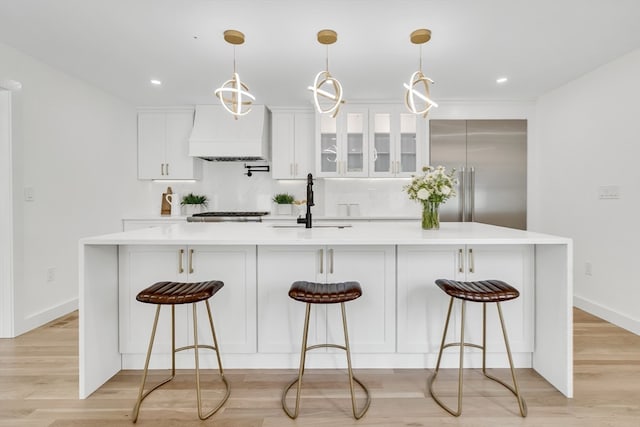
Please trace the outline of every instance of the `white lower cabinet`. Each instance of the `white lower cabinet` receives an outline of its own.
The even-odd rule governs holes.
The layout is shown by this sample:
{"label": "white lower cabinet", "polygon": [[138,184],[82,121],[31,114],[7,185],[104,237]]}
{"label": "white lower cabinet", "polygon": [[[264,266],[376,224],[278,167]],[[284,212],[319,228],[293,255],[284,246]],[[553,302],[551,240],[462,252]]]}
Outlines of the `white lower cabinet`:
{"label": "white lower cabinet", "polygon": [[[390,353],[395,351],[395,246],[298,246],[294,247],[280,246],[259,246],[258,251],[258,272],[259,276],[258,291],[258,351],[262,353],[300,353],[305,310],[305,304],[295,301],[288,297],[288,291],[292,283],[296,280],[326,282],[359,281],[364,293],[359,299],[345,303],[351,349],[355,353]],[[323,305],[319,304],[312,307],[309,334],[309,346],[318,343],[333,343],[340,344],[344,343],[340,306],[336,304]]]}
{"label": "white lower cabinet", "polygon": [[[176,281],[193,282],[215,280],[224,281],[224,286],[210,301],[217,336],[222,353],[254,353],[256,349],[256,277],[255,246],[142,246],[120,246],[119,259],[120,353],[146,353],[156,307],[155,305],[137,302],[135,298],[138,292],[158,281]],[[182,346],[193,343],[192,304],[176,305],[176,346]],[[170,353],[170,307],[162,307],[153,353]],[[198,326],[200,343],[211,343],[211,338],[205,304],[198,304]]]}
{"label": "white lower cabinet", "polygon": [[[493,279],[505,281],[520,291],[520,298],[501,303],[512,352],[532,352],[534,341],[534,303],[533,248],[529,245],[470,245],[444,246],[398,246],[398,353],[438,353],[449,302],[449,297],[434,284],[438,278],[471,281]],[[487,352],[504,352],[504,344],[495,304],[487,304]],[[481,344],[482,303],[467,303],[466,308],[465,341]],[[460,330],[460,301],[455,301],[453,308],[455,314],[449,326],[448,341],[459,340]]]}

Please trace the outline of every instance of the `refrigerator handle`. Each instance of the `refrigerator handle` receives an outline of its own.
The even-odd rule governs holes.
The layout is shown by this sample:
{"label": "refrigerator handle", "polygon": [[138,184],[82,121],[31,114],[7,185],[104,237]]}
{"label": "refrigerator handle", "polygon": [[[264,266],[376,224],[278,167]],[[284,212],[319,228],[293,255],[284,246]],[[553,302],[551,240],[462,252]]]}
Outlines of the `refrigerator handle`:
{"label": "refrigerator handle", "polygon": [[466,220],[466,171],[464,165],[460,167],[459,176],[460,176],[459,187],[460,191],[458,192],[459,202],[458,221],[463,222],[467,221]]}
{"label": "refrigerator handle", "polygon": [[469,185],[469,207],[470,221],[475,223],[475,171],[474,167],[470,167],[469,172],[470,172]]}

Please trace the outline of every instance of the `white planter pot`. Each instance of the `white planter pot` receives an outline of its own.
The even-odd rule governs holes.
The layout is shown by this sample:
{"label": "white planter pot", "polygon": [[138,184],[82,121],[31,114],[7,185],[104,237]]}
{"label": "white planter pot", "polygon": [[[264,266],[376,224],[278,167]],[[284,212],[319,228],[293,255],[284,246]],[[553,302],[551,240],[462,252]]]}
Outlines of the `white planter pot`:
{"label": "white planter pot", "polygon": [[276,211],[278,215],[292,215],[292,205],[290,204],[276,204]]}
{"label": "white planter pot", "polygon": [[196,213],[201,213],[202,211],[202,206],[200,205],[186,204],[187,205],[183,205],[184,213],[186,216],[190,216]]}

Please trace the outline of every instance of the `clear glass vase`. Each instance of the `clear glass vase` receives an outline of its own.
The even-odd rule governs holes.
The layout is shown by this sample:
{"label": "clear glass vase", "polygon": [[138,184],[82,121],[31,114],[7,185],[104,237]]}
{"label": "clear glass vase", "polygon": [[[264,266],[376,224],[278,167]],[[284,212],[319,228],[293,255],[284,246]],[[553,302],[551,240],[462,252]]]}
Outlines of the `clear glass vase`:
{"label": "clear glass vase", "polygon": [[439,204],[427,201],[423,201],[422,222],[422,229],[427,230],[436,230],[440,228],[439,213]]}

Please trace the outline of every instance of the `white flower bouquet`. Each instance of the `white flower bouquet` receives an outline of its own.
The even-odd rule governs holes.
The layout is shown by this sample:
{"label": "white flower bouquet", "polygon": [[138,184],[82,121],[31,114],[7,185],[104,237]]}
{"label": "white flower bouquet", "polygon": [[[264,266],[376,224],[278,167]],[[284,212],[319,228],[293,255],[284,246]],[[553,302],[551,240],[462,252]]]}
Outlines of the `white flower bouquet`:
{"label": "white flower bouquet", "polygon": [[452,169],[450,173],[445,172],[445,167],[441,166],[434,167],[427,166],[422,169],[423,174],[412,176],[412,182],[404,187],[410,199],[421,202],[423,206],[422,226],[426,229],[439,229],[438,206],[456,195],[455,188],[457,181],[455,177],[455,169]]}

